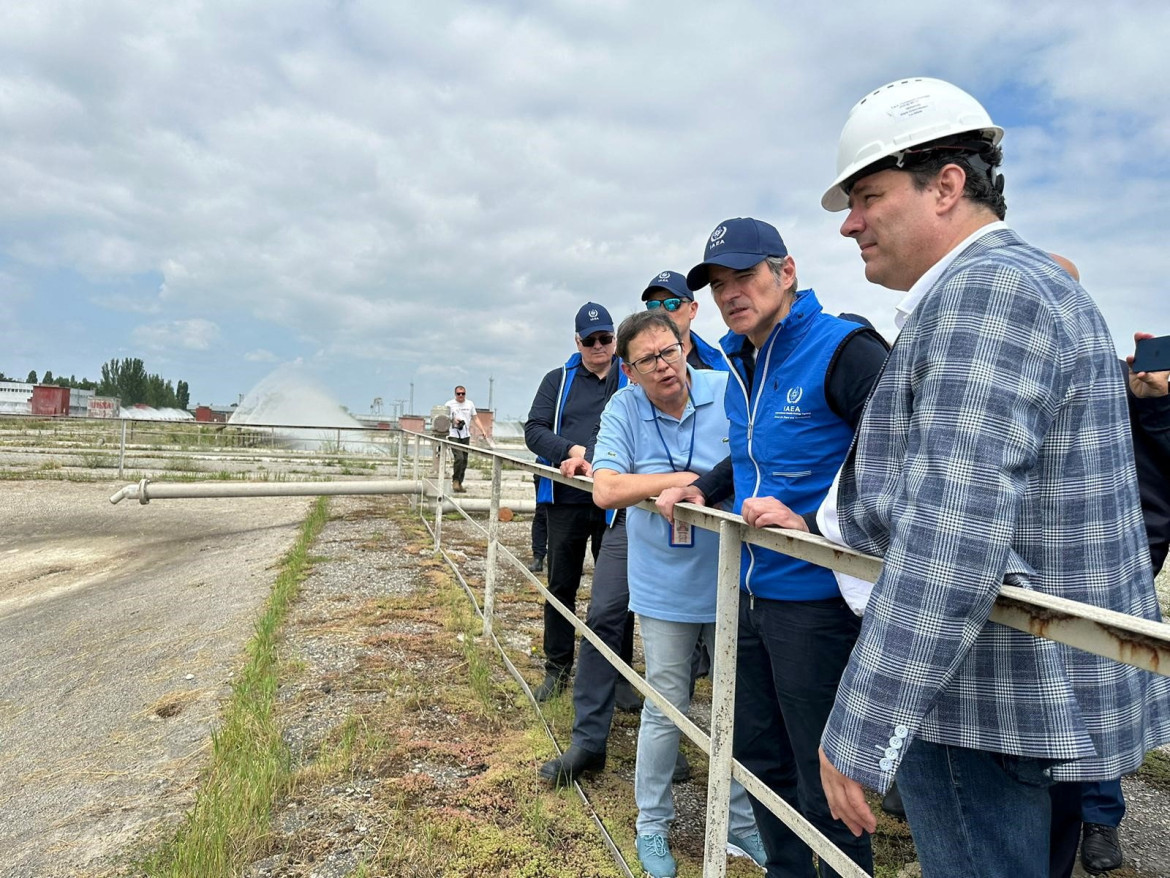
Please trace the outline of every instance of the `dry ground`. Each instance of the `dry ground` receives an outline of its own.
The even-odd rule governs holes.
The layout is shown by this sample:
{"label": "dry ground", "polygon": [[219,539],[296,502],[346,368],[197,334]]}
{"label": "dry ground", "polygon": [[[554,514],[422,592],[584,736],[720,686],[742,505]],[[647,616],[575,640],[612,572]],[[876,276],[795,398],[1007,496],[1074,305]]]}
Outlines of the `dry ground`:
{"label": "dry ground", "polygon": [[[0,483],[0,611],[2,663],[10,675],[0,702],[0,875],[135,875],[134,857],[188,806],[217,710],[253,618],[274,576],[271,566],[289,543],[308,501],[253,500],[233,514],[222,501],[157,502],[148,508],[108,508],[109,484]],[[621,874],[574,794],[554,791],[536,779],[536,768],[554,753],[537,715],[479,632],[470,604],[404,498],[337,498],[285,636],[280,712],[295,781],[277,807],[268,846],[244,873],[253,876],[541,876]],[[609,770],[586,782],[587,794],[627,859],[634,864],[632,767],[638,717],[618,714],[611,740]],[[1165,791],[1127,778],[1130,815],[1122,826],[1129,863],[1117,878],[1170,877],[1170,828]],[[500,585],[498,637],[531,684],[539,679],[540,601],[515,570]],[[697,878],[703,843],[705,762],[696,749],[688,746],[696,778],[675,788],[679,814],[672,838],[684,878]],[[485,542],[468,523],[446,520],[443,547],[458,559],[479,595]],[[878,836],[880,875],[891,878],[914,855],[902,824],[883,816]],[[560,742],[568,742],[571,700],[562,697],[544,710]],[[527,561],[528,518],[504,526],[503,539]],[[761,874],[742,861],[732,862],[732,876]],[[710,689],[700,683],[698,714]]]}

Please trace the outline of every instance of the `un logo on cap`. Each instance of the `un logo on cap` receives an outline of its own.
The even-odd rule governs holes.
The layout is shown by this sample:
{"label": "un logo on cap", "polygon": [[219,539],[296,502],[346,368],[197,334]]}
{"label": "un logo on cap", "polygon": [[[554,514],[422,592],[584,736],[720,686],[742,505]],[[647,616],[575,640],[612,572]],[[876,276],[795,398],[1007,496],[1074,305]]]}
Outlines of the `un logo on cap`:
{"label": "un logo on cap", "polygon": [[588,310],[588,316],[590,320],[596,320],[599,316],[599,312],[595,309]]}
{"label": "un logo on cap", "polygon": [[710,235],[710,242],[713,244],[718,243],[724,236],[727,230],[726,226],[720,226]]}
{"label": "un logo on cap", "polygon": [[670,271],[663,271],[657,278],[664,281],[669,280],[670,275]]}

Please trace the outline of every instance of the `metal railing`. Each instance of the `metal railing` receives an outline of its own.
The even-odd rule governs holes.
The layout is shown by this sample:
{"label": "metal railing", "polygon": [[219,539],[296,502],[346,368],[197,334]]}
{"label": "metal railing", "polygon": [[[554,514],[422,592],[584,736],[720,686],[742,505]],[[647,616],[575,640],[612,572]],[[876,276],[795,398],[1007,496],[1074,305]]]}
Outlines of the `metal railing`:
{"label": "metal railing", "polygon": [[[504,562],[511,564],[629,682],[656,705],[709,759],[704,877],[725,876],[728,806],[732,776],[784,822],[827,863],[847,878],[862,878],[866,874],[811,824],[732,757],[741,544],[760,546],[872,582],[882,572],[881,560],[800,532],[750,528],[739,515],[682,503],[673,513],[684,522],[719,534],[716,612],[710,735],[662,697],[544,586],[500,540],[499,527],[503,466],[524,471],[592,492],[592,479],[562,477],[558,471],[499,451],[461,445],[433,435],[406,431],[397,445],[397,481],[287,484],[278,489],[252,483],[215,493],[216,487],[149,484],[149,479],[122,489],[112,499],[133,498],[142,503],[163,497],[245,495],[249,493],[324,494],[412,493],[434,539],[434,551],[442,553],[483,619],[484,636],[493,642],[508,670],[531,700],[532,692],[494,634],[498,570]],[[1063,643],[1152,672],[1170,676],[1170,626],[1018,588],[1003,586],[989,618],[997,623]],[[424,441],[429,471],[432,445],[486,457],[492,461],[487,528],[471,518],[464,506],[472,503],[452,494],[448,477],[448,452],[437,455],[437,483],[419,474]],[[452,508],[478,529],[488,542],[482,608],[455,561],[442,548],[443,515]],[[593,818],[620,867],[630,873],[618,849],[597,817]],[[411,444],[410,476],[405,476],[404,450]],[[657,515],[656,507],[647,501],[637,505]],[[433,499],[433,525],[426,517]]]}
{"label": "metal railing", "polygon": [[[669,703],[530,573],[524,563],[499,542],[498,515],[503,464],[592,492],[592,479],[563,477],[559,471],[491,450],[457,447],[492,459],[490,518],[486,529],[487,561],[482,614],[485,635],[504,653],[492,630],[498,569],[501,558],[512,564],[542,596],[632,684],[678,726],[709,758],[704,878],[726,875],[725,844],[731,780],[732,776],[814,850],[819,857],[846,878],[863,878],[866,874],[808,821],[732,757],[741,547],[743,542],[782,553],[874,583],[882,570],[881,560],[829,542],[821,537],[777,528],[751,528],[738,515],[689,504],[676,505],[674,515],[684,522],[719,534],[719,547],[710,736]],[[1170,675],[1170,626],[1065,599],[1004,585],[989,616],[992,621],[1162,675]],[[448,498],[446,454],[440,454],[433,531],[435,551],[441,551],[443,500]],[[525,681],[505,655],[505,662],[526,693],[532,696]],[[646,500],[637,506],[657,514],[654,504]],[[474,602],[474,595],[459,573],[460,581]],[[429,441],[454,445],[431,435]],[[457,565],[443,553],[457,573]],[[414,468],[417,477],[417,443]]]}

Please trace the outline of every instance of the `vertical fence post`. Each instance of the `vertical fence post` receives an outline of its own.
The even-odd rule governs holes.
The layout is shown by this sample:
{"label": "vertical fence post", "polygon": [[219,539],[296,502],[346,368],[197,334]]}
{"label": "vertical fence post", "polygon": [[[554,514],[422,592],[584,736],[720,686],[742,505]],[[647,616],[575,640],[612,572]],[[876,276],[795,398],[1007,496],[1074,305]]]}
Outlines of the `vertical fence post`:
{"label": "vertical fence post", "polygon": [[421,434],[415,434],[414,437],[413,447],[412,480],[417,481],[419,477],[419,459],[421,451]]}
{"label": "vertical fence post", "polygon": [[118,478],[123,478],[123,473],[126,443],[127,429],[127,422],[123,417],[122,423],[119,459]]}
{"label": "vertical fence post", "polygon": [[443,506],[448,493],[447,478],[447,457],[446,450],[442,443],[438,443],[438,476],[437,480],[438,486],[435,514],[435,536],[434,549],[437,553],[440,549]]}
{"label": "vertical fence post", "polygon": [[497,456],[493,456],[491,487],[488,528],[488,546],[487,553],[484,604],[484,636],[491,636],[494,609],[498,553],[500,499],[502,478],[502,460]]}
{"label": "vertical fence post", "polygon": [[739,588],[741,549],[740,537],[742,526],[733,522],[723,521],[720,526],[715,642],[713,658],[710,755],[707,800],[707,827],[704,857],[704,878],[722,878],[726,873],[726,843],[728,827],[728,811],[731,785],[732,742],[734,719],[735,680],[735,661],[738,645]]}
{"label": "vertical fence post", "polygon": [[401,480],[403,476],[403,443],[404,435],[400,428],[396,435],[396,450],[397,456],[396,479]]}

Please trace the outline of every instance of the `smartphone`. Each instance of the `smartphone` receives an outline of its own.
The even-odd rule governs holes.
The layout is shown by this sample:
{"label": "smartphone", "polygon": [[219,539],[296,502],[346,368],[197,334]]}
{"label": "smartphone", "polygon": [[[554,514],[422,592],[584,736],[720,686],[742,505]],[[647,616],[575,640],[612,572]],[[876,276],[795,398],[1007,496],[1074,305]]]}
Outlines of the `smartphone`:
{"label": "smartphone", "polygon": [[1156,372],[1170,370],[1170,336],[1155,337],[1136,341],[1135,357],[1132,367],[1132,372]]}

